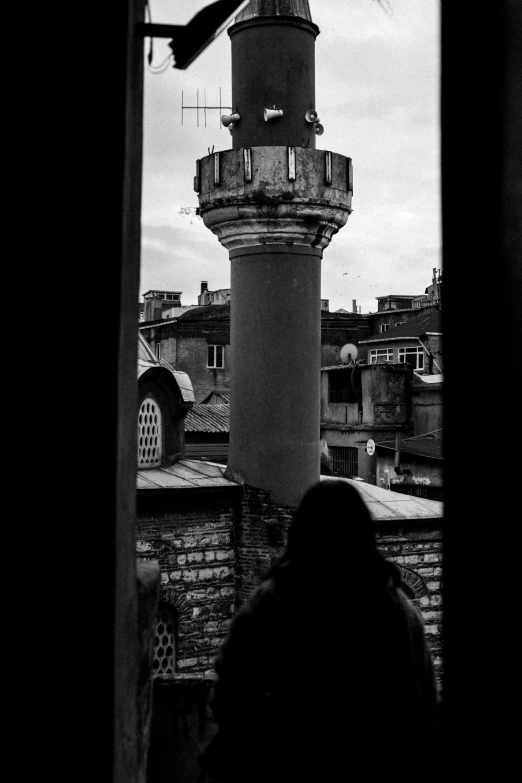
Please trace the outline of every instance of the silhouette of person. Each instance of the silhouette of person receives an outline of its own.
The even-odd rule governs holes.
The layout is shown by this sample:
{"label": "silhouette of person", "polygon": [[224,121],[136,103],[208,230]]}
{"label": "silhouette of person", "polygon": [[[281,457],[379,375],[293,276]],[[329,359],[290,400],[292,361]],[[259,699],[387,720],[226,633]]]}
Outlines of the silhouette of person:
{"label": "silhouette of person", "polygon": [[413,771],[417,780],[431,780],[432,739],[437,699],[432,660],[424,634],[422,617],[401,588],[400,572],[378,552],[372,518],[358,490],[344,479],[325,477],[305,493],[289,530],[286,552],[235,617],[215,664],[217,677],[210,704],[219,730],[201,760],[209,780],[249,783],[293,781],[345,781],[401,780]]}

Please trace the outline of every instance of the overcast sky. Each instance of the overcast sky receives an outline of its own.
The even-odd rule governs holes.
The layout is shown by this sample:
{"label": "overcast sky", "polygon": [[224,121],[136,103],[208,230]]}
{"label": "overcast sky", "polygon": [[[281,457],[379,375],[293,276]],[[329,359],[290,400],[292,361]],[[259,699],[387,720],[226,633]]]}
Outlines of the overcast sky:
{"label": "overcast sky", "polygon": [[[325,130],[316,146],[352,157],[354,173],[353,212],[344,228],[333,238],[323,257],[321,298],[330,299],[330,310],[350,309],[354,298],[364,313],[377,310],[376,296],[391,294],[421,294],[430,283],[433,267],[441,268],[441,228],[439,154],[439,0],[390,0],[392,11],[388,14],[374,0],[310,0],[311,15],[321,32],[316,41],[316,107]],[[181,124],[182,90],[185,105],[195,105],[198,87],[202,103],[204,89],[208,106],[218,104],[220,86],[224,105],[231,102],[231,41],[226,31],[184,72],[170,67],[162,74],[145,73],[141,294],[151,288],[182,291],[182,304],[196,304],[201,280],[207,280],[211,289],[230,287],[228,252],[198,218],[179,215],[181,207],[197,207],[197,196],[193,189],[196,160],[208,154],[208,149],[231,149],[231,135],[219,122],[219,111],[207,111],[207,128],[201,111],[197,127],[196,111],[186,110]],[[184,24],[211,0],[149,0],[154,23]],[[153,66],[159,66],[170,52],[167,39],[155,41]]]}

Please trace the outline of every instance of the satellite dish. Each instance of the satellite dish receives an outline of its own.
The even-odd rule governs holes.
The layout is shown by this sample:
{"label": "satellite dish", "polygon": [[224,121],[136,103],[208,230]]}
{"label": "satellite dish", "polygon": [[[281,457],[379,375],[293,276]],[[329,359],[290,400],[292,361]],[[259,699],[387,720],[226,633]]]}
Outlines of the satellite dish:
{"label": "satellite dish", "polygon": [[344,345],[341,349],[340,354],[340,359],[343,364],[348,364],[355,361],[357,357],[358,353],[357,347],[353,344],[349,343]]}

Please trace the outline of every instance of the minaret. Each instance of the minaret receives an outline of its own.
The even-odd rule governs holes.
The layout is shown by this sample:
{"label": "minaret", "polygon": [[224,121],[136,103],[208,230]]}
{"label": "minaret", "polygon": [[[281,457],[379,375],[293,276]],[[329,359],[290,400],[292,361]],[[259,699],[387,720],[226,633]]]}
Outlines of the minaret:
{"label": "minaret", "polygon": [[222,117],[232,136],[232,150],[214,153],[198,161],[195,188],[203,221],[229,251],[231,266],[231,414],[228,474],[251,486],[269,491],[271,501],[296,507],[304,491],[320,477],[320,280],[321,258],[333,235],[345,224],[350,213],[353,187],[351,160],[339,154],[315,148],[316,136],[322,133],[315,102],[315,39],[320,29],[312,22],[308,0],[252,0],[228,28],[232,46],[232,116]]}

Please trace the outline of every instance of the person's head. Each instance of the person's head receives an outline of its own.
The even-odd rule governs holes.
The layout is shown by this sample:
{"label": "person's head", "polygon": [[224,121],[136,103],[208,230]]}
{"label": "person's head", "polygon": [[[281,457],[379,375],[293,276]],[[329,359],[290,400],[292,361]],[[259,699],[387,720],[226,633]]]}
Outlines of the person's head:
{"label": "person's head", "polygon": [[288,544],[283,560],[287,563],[333,574],[335,569],[341,569],[342,573],[364,570],[377,559],[381,560],[376,548],[374,524],[369,511],[359,492],[349,481],[338,478],[324,478],[306,491],[299,505],[288,535]]}

